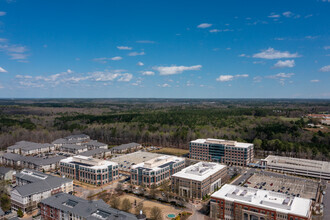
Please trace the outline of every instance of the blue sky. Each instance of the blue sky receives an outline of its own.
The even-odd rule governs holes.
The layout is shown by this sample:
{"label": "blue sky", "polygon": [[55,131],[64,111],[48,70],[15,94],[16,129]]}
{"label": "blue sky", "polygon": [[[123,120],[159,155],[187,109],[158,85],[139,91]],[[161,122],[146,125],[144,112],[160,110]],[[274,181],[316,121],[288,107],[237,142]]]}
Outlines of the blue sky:
{"label": "blue sky", "polygon": [[268,1],[225,0],[221,1],[135,0],[101,1],[39,0],[0,0],[0,98],[97,98],[129,97],[184,98],[330,98],[330,0]]}

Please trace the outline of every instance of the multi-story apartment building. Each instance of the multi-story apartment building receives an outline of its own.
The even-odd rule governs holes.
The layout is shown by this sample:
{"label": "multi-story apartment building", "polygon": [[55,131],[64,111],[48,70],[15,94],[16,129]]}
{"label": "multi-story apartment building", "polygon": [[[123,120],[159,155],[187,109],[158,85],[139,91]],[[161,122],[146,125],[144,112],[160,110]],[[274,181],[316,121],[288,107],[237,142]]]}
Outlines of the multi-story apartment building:
{"label": "multi-story apartment building", "polygon": [[310,220],[312,211],[312,200],[286,195],[286,194],[252,188],[249,188],[226,184],[218,191],[211,195],[210,210],[210,216],[212,219],[231,220],[237,219],[244,220]]}
{"label": "multi-story apartment building", "polygon": [[59,193],[49,198],[42,200],[40,204],[40,212],[42,220],[99,220],[106,220],[104,219],[113,220],[139,220],[135,215],[122,211],[112,208],[102,200],[98,200],[90,201],[68,194],[63,193]]}
{"label": "multi-story apartment building", "polygon": [[47,143],[44,144],[31,142],[25,141],[21,141],[16,143],[14,143],[16,144],[7,148],[7,152],[12,153],[20,154],[25,156],[28,155],[38,154],[42,153],[49,152],[55,149],[56,148],[52,145]]}
{"label": "multi-story apartment building", "polygon": [[118,164],[114,162],[84,156],[80,155],[76,155],[78,156],[69,157],[60,161],[60,171],[61,175],[83,182],[90,184],[97,185],[102,185],[110,183],[118,178]]}
{"label": "multi-story apartment building", "polygon": [[278,171],[285,173],[316,178],[321,179],[330,180],[330,162],[324,161],[311,160],[305,159],[276,156],[270,155],[266,158],[261,160],[261,167],[271,170]]}
{"label": "multi-story apartment building", "polygon": [[78,154],[84,152],[88,150],[87,146],[82,145],[70,144],[65,144],[61,146],[60,149],[63,152],[67,152],[73,154]]}
{"label": "multi-story apartment building", "polygon": [[225,140],[217,139],[213,139],[207,138],[209,139],[198,139],[190,142],[189,148],[190,154],[190,158],[199,160],[210,161],[218,162],[232,165],[236,165],[245,166],[253,162],[254,156],[254,148],[253,144],[249,143],[245,143],[234,141]]}
{"label": "multi-story apartment building", "polygon": [[206,195],[215,191],[221,186],[223,182],[227,180],[228,175],[227,174],[227,166],[216,163],[208,162],[199,162],[199,163],[189,166],[171,176],[172,191],[183,197],[202,199]]}
{"label": "multi-story apartment building", "polygon": [[26,168],[42,171],[47,171],[57,169],[59,166],[59,161],[65,158],[64,156],[45,157],[27,156],[23,156],[18,154],[10,153],[6,153],[0,156],[0,163],[7,166]]}
{"label": "multi-story apartment building", "polygon": [[19,173],[16,174],[16,182],[17,186],[11,191],[11,205],[13,210],[18,210],[19,208],[24,212],[30,212],[38,208],[38,203],[43,199],[47,198],[55,194],[60,192],[69,193],[73,191],[73,180],[65,178],[61,178],[45,174],[37,171],[24,169]]}
{"label": "multi-story apartment building", "polygon": [[185,162],[184,158],[174,156],[164,155],[132,166],[131,169],[131,183],[137,185],[143,185],[149,187],[155,185],[157,186],[170,179],[173,174],[181,170],[185,167]]}

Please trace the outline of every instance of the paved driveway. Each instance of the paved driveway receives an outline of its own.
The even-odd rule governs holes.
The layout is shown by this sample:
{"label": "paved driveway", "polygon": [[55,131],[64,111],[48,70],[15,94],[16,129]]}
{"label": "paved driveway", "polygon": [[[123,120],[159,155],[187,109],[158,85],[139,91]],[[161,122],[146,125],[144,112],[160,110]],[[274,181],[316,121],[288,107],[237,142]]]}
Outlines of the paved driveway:
{"label": "paved driveway", "polygon": [[330,183],[327,183],[326,193],[323,198],[324,208],[324,214],[323,219],[326,220],[330,219]]}

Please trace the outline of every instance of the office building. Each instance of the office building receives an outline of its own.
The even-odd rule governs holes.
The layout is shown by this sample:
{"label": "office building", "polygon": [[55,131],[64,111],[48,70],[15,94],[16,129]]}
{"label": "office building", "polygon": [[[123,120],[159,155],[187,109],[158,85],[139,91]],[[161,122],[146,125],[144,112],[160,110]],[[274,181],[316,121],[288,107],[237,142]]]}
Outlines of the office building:
{"label": "office building", "polygon": [[84,182],[89,184],[98,185],[98,186],[110,183],[118,178],[118,164],[114,162],[79,155],[77,156],[69,157],[60,161],[60,173],[65,176],[79,181]]}
{"label": "office building", "polygon": [[150,186],[156,185],[157,186],[170,179],[173,174],[181,170],[185,167],[185,162],[184,158],[174,156],[164,155],[159,157],[158,157],[132,166],[131,171],[131,183],[137,185],[143,185],[147,187],[152,187]]}
{"label": "office building", "polygon": [[214,219],[231,220],[237,219],[246,220],[310,220],[312,213],[312,200],[286,195],[286,194],[252,188],[249,188],[226,184],[218,191],[211,195],[210,208],[210,217]]}
{"label": "office building", "polygon": [[184,197],[202,199],[206,195],[211,193],[217,190],[221,186],[223,182],[227,180],[228,175],[227,174],[227,166],[216,163],[208,162],[199,162],[199,163],[189,166],[178,172],[172,175],[171,179],[172,191],[178,194],[179,196]]}
{"label": "office building", "polygon": [[210,161],[224,163],[230,165],[234,165],[247,166],[248,164],[253,162],[254,157],[253,144],[249,143],[244,143],[235,141],[231,141],[218,139],[213,139],[207,138],[209,139],[198,139],[190,142],[189,149],[191,159],[194,159],[206,161]]}

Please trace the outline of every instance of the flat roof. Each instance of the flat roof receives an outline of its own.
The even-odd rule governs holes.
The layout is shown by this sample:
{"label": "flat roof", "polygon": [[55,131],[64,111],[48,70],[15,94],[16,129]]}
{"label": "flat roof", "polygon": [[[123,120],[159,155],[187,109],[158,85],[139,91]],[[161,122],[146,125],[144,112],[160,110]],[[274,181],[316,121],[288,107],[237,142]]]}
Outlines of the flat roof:
{"label": "flat roof", "polygon": [[226,184],[219,190],[211,195],[211,199],[213,198],[218,199],[222,199],[233,202],[237,202],[243,204],[249,205],[250,206],[261,207],[266,209],[275,210],[282,213],[288,213],[303,217],[308,217],[310,214],[310,208],[312,201],[308,199],[297,197],[289,196],[285,194],[265,190],[246,187],[242,187],[234,185]]}
{"label": "flat roof", "polygon": [[61,162],[65,163],[76,164],[88,167],[95,169],[101,169],[106,168],[111,165],[114,166],[119,165],[115,162],[114,162],[106,160],[96,159],[96,158],[79,155],[76,156],[70,157],[69,157],[60,161]]}
{"label": "flat roof", "polygon": [[247,148],[254,145],[251,143],[247,143],[239,142],[231,140],[218,139],[208,138],[206,139],[198,139],[191,141],[191,143],[208,144],[220,144],[228,146],[244,148]]}
{"label": "flat roof", "polygon": [[156,171],[161,169],[171,164],[176,163],[182,161],[184,161],[184,158],[173,156],[167,155],[163,155],[149,160],[132,166],[132,169],[143,168],[143,169],[152,170]]}
{"label": "flat roof", "polygon": [[295,169],[300,169],[319,172],[330,173],[330,162],[324,161],[312,160],[296,158],[277,156],[269,155],[268,157],[263,160],[267,161],[267,165],[271,165],[285,167]]}
{"label": "flat roof", "polygon": [[185,168],[178,172],[173,175],[173,177],[177,177],[182,178],[199,181],[202,181],[206,179],[217,172],[227,167],[218,163],[208,162],[199,162],[195,164]]}

